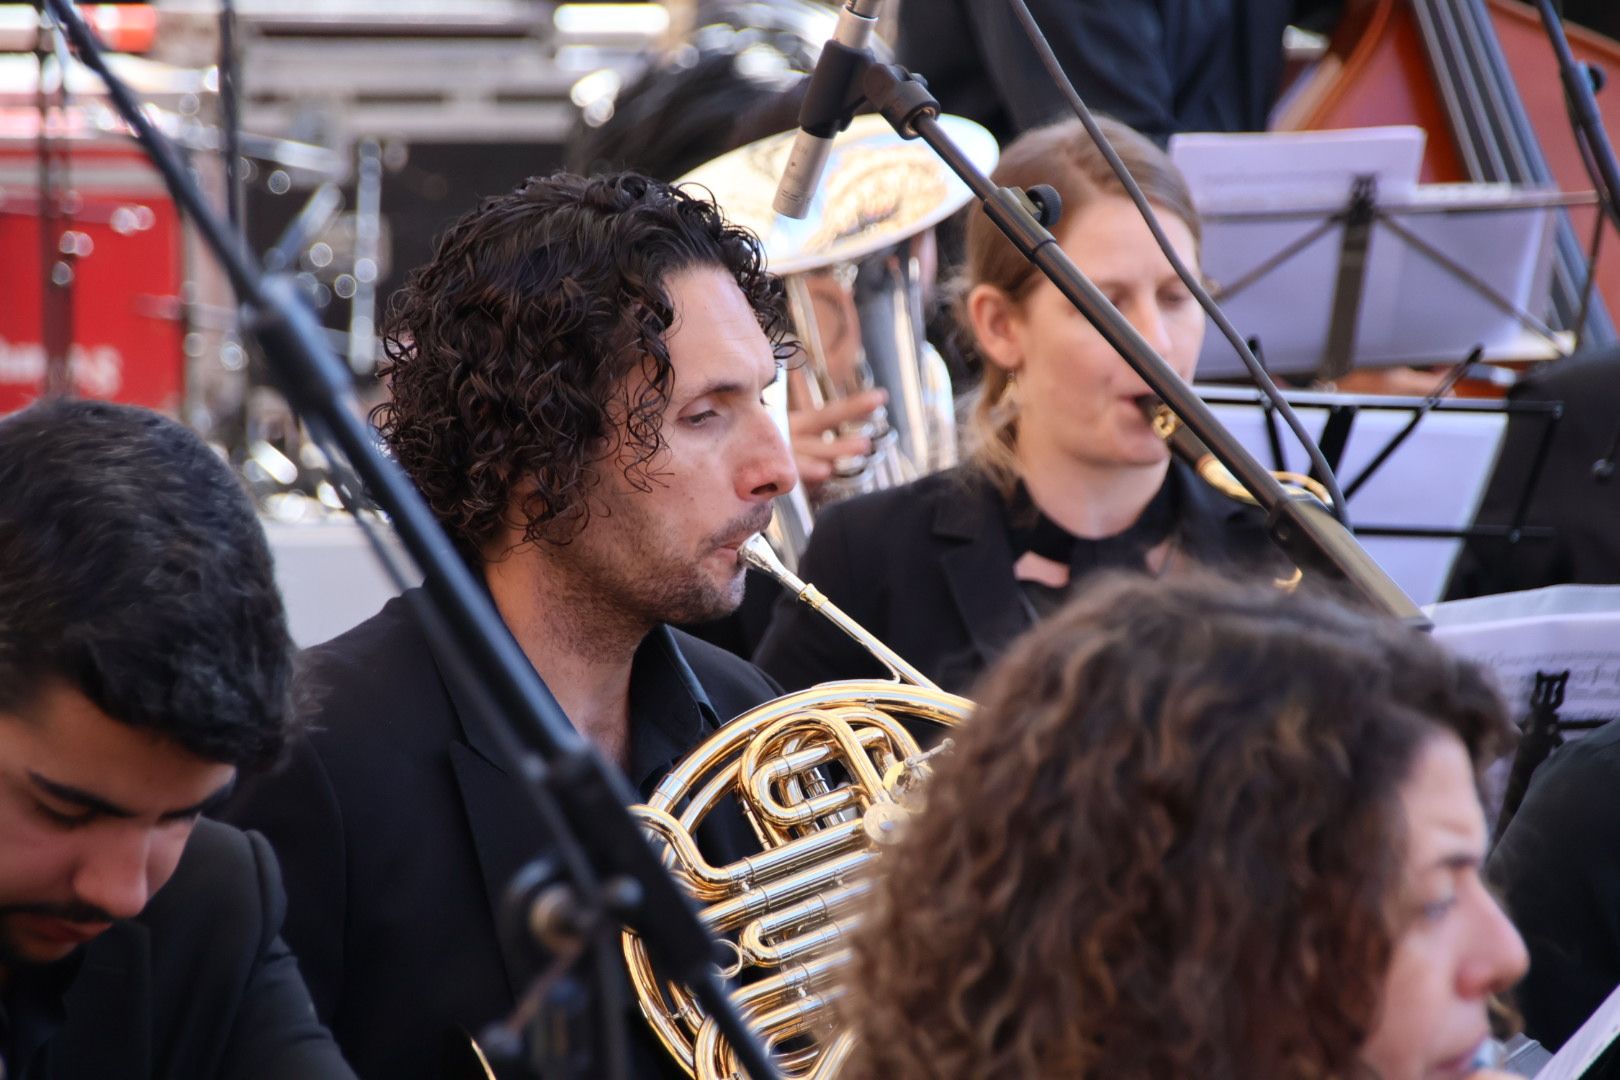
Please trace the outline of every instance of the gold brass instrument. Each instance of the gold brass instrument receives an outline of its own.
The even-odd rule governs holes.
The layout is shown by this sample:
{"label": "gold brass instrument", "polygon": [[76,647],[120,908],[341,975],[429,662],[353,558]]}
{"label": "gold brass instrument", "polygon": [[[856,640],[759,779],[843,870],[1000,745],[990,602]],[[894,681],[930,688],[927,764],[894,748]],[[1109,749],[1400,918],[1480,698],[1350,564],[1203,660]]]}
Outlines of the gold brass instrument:
{"label": "gold brass instrument", "polygon": [[[727,724],[691,753],[660,783],[646,805],[632,809],[666,850],[664,862],[700,904],[703,923],[725,944],[735,1002],[787,1077],[825,1080],[835,1075],[851,1049],[850,1036],[835,1031],[828,1008],[840,996],[839,975],[849,961],[843,936],[859,922],[858,902],[868,890],[868,872],[883,843],[896,836],[906,814],[898,797],[926,775],[928,757],[905,724],[921,720],[948,729],[965,719],[973,706],[965,699],[944,692],[784,567],[763,539],[756,537],[743,549],[747,560],[839,626],[887,666],[896,679],[826,683],[764,704]],[[640,937],[627,931],[622,942],[634,991],[664,1047],[698,1080],[723,1080],[736,1074],[736,1064],[712,1023],[683,988],[658,979]],[[724,866],[712,866],[699,851],[692,837],[710,811],[728,797],[739,807],[761,843],[761,853]]]}
{"label": "gold brass instrument", "polygon": [[[1203,444],[1161,400],[1150,395],[1137,400],[1157,435],[1169,445],[1172,451],[1194,469],[1200,479],[1231,499],[1257,505],[1255,497]],[[1308,494],[1330,508],[1333,500],[1324,485],[1309,475],[1274,469],[1273,474],[1289,495]]]}
{"label": "gold brass instrument", "polygon": [[[794,131],[763,139],[708,162],[680,180],[709,189],[729,220],[759,235],[769,269],[783,279],[793,323],[806,360],[786,373],[788,409],[816,409],[877,386],[888,391],[888,403],[873,416],[846,426],[839,434],[868,436],[873,448],[870,454],[837,462],[833,478],[814,496],[816,505],[909,481],[957,462],[953,393],[945,363],[925,338],[924,305],[933,277],[929,229],[966,204],[972,195],[925,145],[900,138],[880,116],[860,116],[836,139],[823,179],[804,221],[776,215],[771,203],[793,141]],[[812,527],[813,504],[797,490],[780,500],[770,539],[788,566],[794,566]],[[994,138],[982,127],[959,117],[943,116],[940,122],[982,170],[993,168],[999,152]]]}
{"label": "gold brass instrument", "polygon": [[[1230,499],[1258,506],[1258,500],[1181,421],[1171,409],[1154,395],[1148,395],[1136,400],[1158,436],[1167,443],[1173,453],[1191,466],[1200,479]],[[1284,470],[1273,470],[1273,474],[1288,495],[1306,495],[1316,498],[1325,507],[1331,507],[1332,499],[1325,486],[1311,476]],[[1273,584],[1284,590],[1293,590],[1303,579],[1303,572],[1296,567],[1288,577],[1276,579]]]}

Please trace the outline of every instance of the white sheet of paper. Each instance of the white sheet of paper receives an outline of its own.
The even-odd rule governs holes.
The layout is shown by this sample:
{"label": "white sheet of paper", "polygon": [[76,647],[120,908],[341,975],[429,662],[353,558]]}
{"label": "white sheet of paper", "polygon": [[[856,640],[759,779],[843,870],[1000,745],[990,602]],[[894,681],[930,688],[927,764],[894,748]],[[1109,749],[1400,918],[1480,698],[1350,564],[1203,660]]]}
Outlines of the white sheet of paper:
{"label": "white sheet of paper", "polygon": [[1278,207],[1280,199],[1288,207],[1328,209],[1340,207],[1356,176],[1375,176],[1381,198],[1405,199],[1417,186],[1427,135],[1419,126],[1392,126],[1300,132],[1230,133],[1190,133],[1173,135],[1168,146],[1171,157],[1186,178],[1202,213]]}
{"label": "white sheet of paper", "polygon": [[1560,716],[1571,719],[1607,720],[1620,718],[1620,586],[1555,586],[1550,588],[1437,604],[1428,609],[1435,624],[1434,635],[1454,651],[1484,665],[1494,673],[1514,715],[1524,715],[1537,672],[1570,672]]}
{"label": "white sheet of paper", "polygon": [[1535,1080],[1573,1080],[1583,1075],[1599,1056],[1620,1034],[1620,987],[1617,987],[1600,1006],[1564,1044],[1548,1063],[1535,1074]]}
{"label": "white sheet of paper", "polygon": [[[1357,177],[1374,178],[1377,200],[1392,220],[1456,262],[1506,301],[1535,315],[1542,314],[1551,268],[1552,212],[1545,208],[1506,209],[1524,190],[1503,184],[1417,184],[1425,137],[1420,129],[1399,126],[1323,132],[1177,135],[1171,142],[1171,154],[1186,176],[1200,211],[1204,214],[1203,270],[1220,286],[1220,304],[1241,334],[1261,339],[1270,370],[1286,374],[1315,372],[1323,359],[1340,268],[1343,229],[1332,227],[1276,266],[1264,267],[1345,205]],[[1455,362],[1479,344],[1494,356],[1516,346],[1526,330],[1515,317],[1380,222],[1371,231],[1352,358],[1356,367]],[[1215,378],[1244,374],[1240,362],[1224,337],[1208,334],[1200,359],[1200,376]],[[1458,207],[1455,213],[1414,213],[1413,208]],[[1463,210],[1470,205],[1504,206],[1484,213]],[[1277,219],[1277,212],[1307,215]]]}

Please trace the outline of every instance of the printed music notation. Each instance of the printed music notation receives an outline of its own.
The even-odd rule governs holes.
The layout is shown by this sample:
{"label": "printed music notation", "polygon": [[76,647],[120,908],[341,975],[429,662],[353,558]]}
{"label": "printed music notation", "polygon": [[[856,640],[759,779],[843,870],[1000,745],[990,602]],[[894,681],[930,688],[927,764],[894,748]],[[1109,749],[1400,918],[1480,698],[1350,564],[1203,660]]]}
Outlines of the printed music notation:
{"label": "printed music notation", "polygon": [[1620,586],[1557,586],[1549,588],[1433,605],[1429,610],[1435,622],[1434,633],[1452,650],[1488,667],[1496,676],[1504,695],[1517,714],[1525,712],[1536,673],[1570,672],[1560,715],[1567,719],[1606,720],[1620,718]]}

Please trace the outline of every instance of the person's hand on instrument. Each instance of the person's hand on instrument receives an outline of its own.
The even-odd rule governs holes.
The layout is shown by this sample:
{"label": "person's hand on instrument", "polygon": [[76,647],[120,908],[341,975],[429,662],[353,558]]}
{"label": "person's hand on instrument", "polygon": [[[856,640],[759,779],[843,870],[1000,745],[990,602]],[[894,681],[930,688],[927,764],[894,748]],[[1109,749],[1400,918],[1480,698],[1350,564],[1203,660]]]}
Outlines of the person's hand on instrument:
{"label": "person's hand on instrument", "polygon": [[887,401],[887,392],[882,389],[872,389],[829,403],[818,409],[790,410],[789,425],[793,452],[803,490],[810,496],[831,478],[839,462],[871,453],[873,441],[865,434],[840,434],[839,428],[866,419]]}

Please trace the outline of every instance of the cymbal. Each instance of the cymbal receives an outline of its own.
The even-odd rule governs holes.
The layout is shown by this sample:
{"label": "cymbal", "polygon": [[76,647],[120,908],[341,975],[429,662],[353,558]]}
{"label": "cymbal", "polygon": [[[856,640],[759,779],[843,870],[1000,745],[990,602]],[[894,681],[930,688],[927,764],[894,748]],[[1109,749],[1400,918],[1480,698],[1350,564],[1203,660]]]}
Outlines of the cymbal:
{"label": "cymbal", "polygon": [[[770,272],[785,275],[856,260],[896,244],[942,221],[971,200],[971,193],[924,141],[902,139],[881,116],[861,115],[837,137],[808,214],[802,221],[774,213],[771,202],[797,131],[771,136],[730,152],[693,170],[677,182],[707,187],[730,222],[748,228],[761,238]],[[985,128],[965,118],[943,114],[939,119],[946,132],[982,172],[989,172],[1000,156],[996,141]]]}

